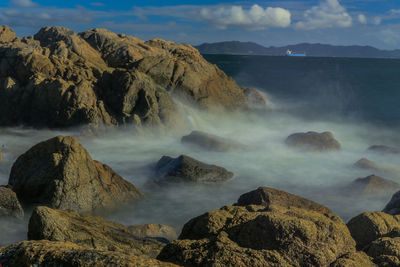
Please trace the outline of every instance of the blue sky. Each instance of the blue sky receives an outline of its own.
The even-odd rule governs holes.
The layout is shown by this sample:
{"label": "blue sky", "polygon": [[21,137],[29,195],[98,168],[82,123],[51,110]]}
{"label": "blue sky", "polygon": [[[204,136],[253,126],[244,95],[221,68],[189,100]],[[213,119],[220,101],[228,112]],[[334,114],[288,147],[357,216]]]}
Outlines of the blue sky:
{"label": "blue sky", "polygon": [[385,49],[393,49],[400,48],[400,0],[333,0],[251,1],[182,1],[178,0],[160,1],[151,0],[135,1],[100,0],[86,1],[71,0],[67,1],[41,0],[0,0],[0,23],[12,27],[19,36],[35,34],[42,26],[53,25],[69,27],[77,32],[92,28],[103,27],[119,33],[131,34],[146,40],[158,37],[178,42],[183,42],[197,45],[202,43],[235,40],[256,42],[266,46],[292,44],[304,42],[344,45],[370,45]]}

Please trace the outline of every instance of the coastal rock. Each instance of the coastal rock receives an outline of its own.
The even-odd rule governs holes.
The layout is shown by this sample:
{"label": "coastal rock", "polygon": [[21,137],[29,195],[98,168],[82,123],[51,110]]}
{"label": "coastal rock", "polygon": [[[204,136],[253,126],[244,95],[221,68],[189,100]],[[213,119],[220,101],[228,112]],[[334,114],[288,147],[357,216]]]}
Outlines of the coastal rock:
{"label": "coastal rock", "polygon": [[210,151],[221,152],[226,152],[232,149],[240,148],[240,145],[231,140],[214,135],[210,134],[200,131],[192,131],[189,135],[183,136],[180,141],[184,144],[189,145],[206,150]]}
{"label": "coastal rock", "polygon": [[18,158],[12,167],[9,182],[22,204],[27,205],[47,205],[53,208],[74,210],[82,212],[85,211],[96,211],[116,208],[131,201],[142,198],[143,194],[133,185],[125,180],[117,174],[108,166],[93,160],[87,151],[82,146],[75,137],[69,137],[59,136],[37,144]]}
{"label": "coastal rock", "polygon": [[178,240],[173,241],[164,248],[159,255],[157,259],[187,266],[209,266],[213,265],[224,266],[328,266],[345,255],[355,252],[355,243],[351,236],[347,227],[340,218],[332,214],[324,214],[318,211],[309,210],[295,207],[287,208],[282,207],[269,210],[264,206],[250,205],[248,206],[228,206],[208,212],[186,223]]}
{"label": "coastal rock", "polygon": [[332,267],[376,267],[376,265],[372,262],[370,257],[369,257],[366,253],[359,251],[351,253],[347,254],[346,254],[338,259],[333,263],[329,266]]}
{"label": "coastal rock", "polygon": [[366,158],[362,158],[353,165],[354,167],[365,170],[368,170],[376,172],[395,177],[400,177],[400,169],[392,166],[387,165],[379,164],[370,160]]}
{"label": "coastal rock", "polygon": [[176,265],[159,261],[151,258],[113,251],[109,251],[93,249],[89,249],[70,242],[56,242],[44,240],[38,241],[25,241],[6,246],[0,248],[0,263],[2,266],[13,267],[49,266],[80,266],[84,267],[95,266],[113,266],[136,267],[174,267]]}
{"label": "coastal rock", "polygon": [[295,133],[287,137],[285,141],[286,144],[292,147],[298,148],[310,151],[317,151],[338,150],[342,149],[340,143],[336,140],[331,132],[325,132],[319,133],[311,131],[305,133]]}
{"label": "coastal rock", "polygon": [[366,250],[367,254],[373,257],[375,263],[379,266],[400,266],[400,237],[391,238],[389,237],[383,237],[385,238],[380,238],[372,242]]}
{"label": "coastal rock", "polygon": [[174,240],[178,238],[178,236],[174,228],[171,227],[166,225],[158,224],[147,224],[143,225],[137,225],[129,226],[128,228],[131,234],[132,233],[135,237],[139,238],[148,239],[165,240],[170,241]]}
{"label": "coastal rock", "polygon": [[383,210],[383,212],[394,215],[400,214],[400,191],[399,191],[394,194],[393,195],[391,199],[388,204],[387,204]]}
{"label": "coastal rock", "polygon": [[0,163],[4,161],[4,156],[1,150],[0,151]]}
{"label": "coastal rock", "polygon": [[208,183],[216,183],[223,182],[233,177],[233,173],[226,170],[225,168],[214,165],[207,164],[194,159],[186,155],[182,155],[176,158],[172,158],[167,156],[163,156],[158,162],[156,167],[157,173],[157,177],[159,177],[154,180],[159,183],[170,182],[185,182]]}
{"label": "coastal rock", "polygon": [[386,179],[375,175],[371,175],[366,177],[357,179],[352,182],[345,188],[353,194],[360,195],[388,195],[392,194],[400,189],[400,184],[397,183],[391,180]]}
{"label": "coastal rock", "polygon": [[246,100],[250,108],[255,109],[265,109],[267,106],[268,101],[266,95],[262,92],[254,88],[245,87],[241,87],[246,98]]}
{"label": "coastal rock", "polygon": [[18,219],[22,219],[24,215],[24,212],[21,206],[15,193],[11,189],[4,186],[0,186],[0,218],[7,217],[13,217]]}
{"label": "coastal rock", "polygon": [[175,127],[183,122],[172,96],[182,98],[196,106],[208,109],[234,110],[247,107],[245,96],[239,86],[216,66],[207,62],[196,49],[188,45],[183,45],[156,39],[146,42],[131,36],[113,33],[104,29],[94,29],[78,34],[69,29],[61,27],[45,27],[32,37],[17,38],[9,28],[3,26],[0,30],[0,111],[3,115],[0,119],[0,126],[26,125],[40,127],[54,127],[58,128],[85,125],[118,125],[132,123],[163,127]]}
{"label": "coastal rock", "polygon": [[34,209],[29,222],[28,231],[28,239],[33,240],[39,240],[44,239],[54,241],[72,242],[84,247],[102,250],[118,251],[138,255],[145,255],[155,258],[168,241],[161,238],[134,235],[136,231],[121,224],[109,221],[100,217],[92,216],[88,214],[79,214],[75,211],[55,210],[44,206],[40,206]]}
{"label": "coastal rock", "polygon": [[384,145],[373,145],[369,147],[368,150],[369,151],[375,152],[383,154],[400,154],[400,148],[386,146]]}
{"label": "coastal rock", "polygon": [[238,202],[234,205],[241,206],[256,205],[260,205],[264,206],[269,210],[275,207],[282,207],[288,209],[292,207],[305,209],[308,210],[320,212],[325,214],[331,214],[330,210],[324,206],[307,199],[279,190],[271,188],[265,187],[259,187],[258,189],[251,191],[240,196]]}

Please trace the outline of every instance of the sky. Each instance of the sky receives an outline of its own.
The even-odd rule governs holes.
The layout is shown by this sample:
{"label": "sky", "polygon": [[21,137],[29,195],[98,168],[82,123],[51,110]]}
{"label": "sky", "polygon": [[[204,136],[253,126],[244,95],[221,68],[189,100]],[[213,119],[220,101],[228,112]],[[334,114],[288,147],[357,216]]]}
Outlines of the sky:
{"label": "sky", "polygon": [[140,1],[132,0],[100,0],[86,1],[70,0],[66,1],[48,0],[0,0],[0,24],[7,25],[14,29],[18,36],[34,35],[42,26],[64,26],[79,32],[94,28],[106,28],[118,33],[130,34],[146,40],[157,37],[182,43],[198,44],[234,40],[255,42],[265,46],[277,46],[307,42],[340,45],[370,45],[382,49],[400,49],[400,0],[311,0],[273,1],[218,1],[144,0]]}

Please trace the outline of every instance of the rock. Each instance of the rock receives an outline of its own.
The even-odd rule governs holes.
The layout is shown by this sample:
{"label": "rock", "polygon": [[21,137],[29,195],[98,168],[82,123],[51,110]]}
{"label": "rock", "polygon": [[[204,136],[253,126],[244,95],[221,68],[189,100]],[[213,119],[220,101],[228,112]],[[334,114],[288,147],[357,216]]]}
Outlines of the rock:
{"label": "rock", "polygon": [[372,242],[366,250],[368,255],[372,256],[375,263],[379,266],[400,266],[400,237],[391,238],[389,237],[383,237],[385,238],[380,238]]}
{"label": "rock", "polygon": [[268,101],[266,95],[262,92],[254,88],[242,87],[241,88],[246,98],[246,100],[250,108],[257,109],[263,109],[267,108],[267,105]]}
{"label": "rock", "polygon": [[392,194],[400,189],[400,184],[397,183],[391,180],[386,179],[375,175],[371,175],[366,177],[357,179],[352,182],[345,188],[353,194],[366,196],[369,195],[385,195]]}
{"label": "rock", "polygon": [[16,36],[13,30],[10,28],[6,26],[0,26],[0,43],[13,41],[16,37]]}
{"label": "rock", "polygon": [[159,266],[172,267],[177,265],[166,263],[145,257],[114,251],[107,251],[94,249],[90,249],[68,242],[56,242],[44,240],[38,241],[25,241],[0,248],[0,264],[9,267],[53,266],[80,266],[84,267],[95,266],[101,266],[148,267]]}
{"label": "rock", "polygon": [[366,158],[362,158],[354,164],[354,167],[361,169],[374,171],[380,173],[396,177],[400,177],[400,169],[390,166],[388,166],[374,162]]}
{"label": "rock", "polygon": [[0,151],[0,163],[4,161],[4,156],[1,150]]}
{"label": "rock", "polygon": [[207,62],[196,49],[188,45],[178,44],[157,39],[146,42],[132,36],[116,34],[104,29],[92,29],[77,35],[72,30],[61,27],[44,27],[33,37],[16,38],[9,28],[1,27],[0,32],[0,117],[0,126],[26,125],[30,126],[59,128],[86,125],[117,125],[135,123],[135,125],[181,128],[183,120],[172,97],[182,98],[196,106],[207,109],[229,110],[247,108],[245,97],[239,86],[216,66]]}
{"label": "rock", "polygon": [[207,164],[194,159],[186,155],[182,155],[176,158],[172,158],[167,156],[163,156],[158,162],[156,168],[157,172],[155,182],[159,183],[170,182],[185,182],[208,183],[216,183],[223,182],[233,177],[233,173],[226,170],[225,168],[214,165]]}
{"label": "rock", "polygon": [[138,190],[135,186],[125,180],[117,174],[108,166],[93,160],[89,154],[82,146],[75,137],[69,137],[59,136],[37,144],[18,158],[12,167],[9,180],[9,185],[13,188],[22,204],[27,205],[47,205],[53,208],[62,209],[69,209],[81,212],[86,211],[98,211],[117,208],[134,200],[137,200],[143,197],[143,193]]}
{"label": "rock", "polygon": [[359,249],[363,249],[372,242],[382,237],[395,236],[400,236],[400,215],[395,215],[395,216],[381,212],[365,212],[349,220],[347,225],[353,237],[356,242]]}
{"label": "rock", "polygon": [[22,219],[24,215],[24,212],[21,206],[15,193],[9,188],[4,186],[0,186],[0,218],[5,217],[13,217],[18,219]]}
{"label": "rock", "polygon": [[391,147],[383,145],[373,145],[368,148],[368,151],[377,152],[377,153],[386,154],[400,154],[400,148]]}
{"label": "rock", "polygon": [[39,206],[33,210],[29,223],[28,229],[28,239],[33,240],[39,240],[44,239],[54,241],[72,242],[84,247],[94,249],[116,251],[137,255],[145,255],[155,258],[168,241],[165,239],[160,239],[153,237],[143,237],[143,235],[135,235],[136,231],[121,224],[109,221],[105,219],[87,214],[79,214],[74,211],[56,210],[43,206]]}
{"label": "rock", "polygon": [[145,239],[147,238],[159,240],[166,240],[170,241],[174,240],[178,238],[178,236],[175,230],[171,227],[166,225],[158,224],[146,224],[144,225],[136,225],[130,226],[128,227],[131,234],[132,233],[136,237]]}
{"label": "rock", "polygon": [[208,212],[186,223],[178,240],[173,241],[164,248],[157,258],[161,260],[187,266],[328,266],[349,253],[355,253],[355,243],[346,226],[340,218],[332,214],[324,214],[318,211],[303,209],[295,207],[287,208],[282,207],[269,210],[264,206],[251,205],[247,206],[227,206],[220,209]]}
{"label": "rock", "polygon": [[330,265],[330,267],[361,267],[359,266],[366,267],[376,267],[376,265],[372,262],[370,257],[366,254],[363,252],[355,252],[344,255],[335,261],[335,262]]}
{"label": "rock", "polygon": [[234,205],[241,206],[256,205],[260,205],[264,206],[268,209],[271,209],[277,206],[289,209],[293,207],[329,214],[331,214],[330,210],[324,206],[304,198],[282,191],[271,188],[265,187],[259,187],[257,190],[251,191],[240,196],[238,202]]}
{"label": "rock", "polygon": [[285,141],[286,144],[292,147],[299,148],[310,151],[317,151],[338,150],[342,149],[340,143],[336,140],[331,132],[325,132],[319,133],[311,131],[306,133],[295,133],[287,137]]}
{"label": "rock", "polygon": [[394,194],[393,195],[391,199],[388,204],[387,204],[383,210],[383,212],[394,215],[400,214],[400,191],[399,191]]}
{"label": "rock", "polygon": [[199,131],[192,131],[189,135],[183,136],[180,141],[184,144],[189,145],[206,150],[210,151],[221,152],[226,152],[232,149],[240,148],[240,145],[231,140],[214,135]]}

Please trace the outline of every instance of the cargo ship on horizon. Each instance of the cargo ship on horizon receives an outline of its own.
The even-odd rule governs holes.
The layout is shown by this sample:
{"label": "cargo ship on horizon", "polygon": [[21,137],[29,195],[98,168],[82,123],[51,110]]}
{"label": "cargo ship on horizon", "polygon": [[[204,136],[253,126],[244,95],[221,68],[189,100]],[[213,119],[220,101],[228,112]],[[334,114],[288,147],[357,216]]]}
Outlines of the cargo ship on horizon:
{"label": "cargo ship on horizon", "polygon": [[294,53],[290,50],[288,49],[286,52],[286,56],[293,57],[305,57],[308,55],[305,53]]}

